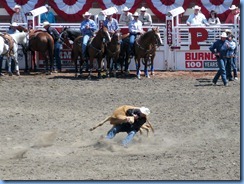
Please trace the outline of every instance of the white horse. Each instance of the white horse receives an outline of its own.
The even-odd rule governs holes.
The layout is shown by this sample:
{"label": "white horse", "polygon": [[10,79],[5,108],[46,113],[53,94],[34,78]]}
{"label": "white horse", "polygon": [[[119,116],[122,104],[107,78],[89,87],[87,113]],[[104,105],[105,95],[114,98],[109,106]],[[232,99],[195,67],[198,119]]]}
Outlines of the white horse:
{"label": "white horse", "polygon": [[[26,45],[27,43],[28,37],[27,39],[28,33],[29,32],[16,32],[18,33],[10,34],[10,35],[13,39],[14,40],[13,51],[13,58],[15,62],[16,75],[20,75],[19,69],[18,56],[18,47],[19,43],[21,45]],[[11,69],[11,60],[9,57],[8,62],[8,72],[10,76],[13,75]]]}

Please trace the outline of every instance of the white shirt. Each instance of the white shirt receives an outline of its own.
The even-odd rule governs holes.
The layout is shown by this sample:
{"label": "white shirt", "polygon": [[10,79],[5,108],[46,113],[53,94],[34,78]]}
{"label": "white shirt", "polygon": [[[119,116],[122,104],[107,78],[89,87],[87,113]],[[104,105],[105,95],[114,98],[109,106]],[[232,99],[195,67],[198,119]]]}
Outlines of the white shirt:
{"label": "white shirt", "polygon": [[188,24],[193,25],[197,25],[195,26],[199,25],[203,25],[206,24],[204,25],[209,25],[206,19],[205,15],[199,12],[196,16],[196,14],[191,14],[188,18],[186,22]]}

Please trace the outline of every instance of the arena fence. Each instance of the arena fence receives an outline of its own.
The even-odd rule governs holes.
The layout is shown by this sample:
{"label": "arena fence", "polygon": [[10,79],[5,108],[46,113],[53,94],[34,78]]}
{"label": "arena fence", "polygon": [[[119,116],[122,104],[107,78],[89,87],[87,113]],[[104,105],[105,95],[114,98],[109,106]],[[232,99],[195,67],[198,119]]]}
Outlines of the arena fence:
{"label": "arena fence", "polygon": [[[160,32],[163,43],[157,50],[154,65],[154,70],[198,70],[202,71],[209,70],[214,70],[218,69],[217,62],[215,57],[209,50],[209,48],[213,42],[217,40],[221,34],[223,32],[227,29],[230,29],[234,35],[237,42],[237,64],[238,70],[240,67],[240,34],[239,17],[237,17],[234,24],[224,24],[213,26],[188,26],[185,24],[179,24],[179,14],[175,14],[167,17],[165,24],[153,24],[150,26],[144,26],[143,29],[146,30],[150,29],[153,27],[159,27]],[[60,55],[62,63],[62,69],[74,70],[74,64],[71,60],[71,50],[72,44],[67,43],[62,46]],[[80,23],[55,23],[51,25],[56,28],[60,31],[65,27],[70,27],[74,29],[80,29]],[[43,29],[42,24],[38,21],[37,25],[33,16],[30,16],[28,22],[33,29]],[[41,56],[37,52],[36,59],[38,64],[38,68],[41,69],[44,67],[44,62]],[[9,23],[0,23],[0,32],[6,32],[10,25]],[[21,54],[21,46],[19,52],[21,56],[19,61],[20,65],[20,69],[24,69],[25,65],[24,58]],[[128,27],[120,24],[120,29],[122,33],[128,33]],[[130,64],[130,70],[135,70],[135,63],[133,58]],[[106,66],[106,60],[105,63]]]}

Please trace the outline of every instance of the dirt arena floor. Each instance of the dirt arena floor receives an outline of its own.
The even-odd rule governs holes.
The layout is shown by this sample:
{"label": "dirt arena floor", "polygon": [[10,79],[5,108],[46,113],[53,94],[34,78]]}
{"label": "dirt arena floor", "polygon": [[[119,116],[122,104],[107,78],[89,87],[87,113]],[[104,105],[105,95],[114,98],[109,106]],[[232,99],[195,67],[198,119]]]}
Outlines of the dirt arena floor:
{"label": "dirt arena floor", "polygon": [[[50,75],[36,74],[17,76],[6,76],[0,77],[0,131],[0,180],[7,180],[240,180],[240,80],[231,82],[228,87],[224,87],[220,79],[217,86],[213,86],[211,82],[215,72],[158,72],[149,79],[143,77],[139,81],[133,74],[128,78],[114,78],[98,80],[94,77],[91,81],[84,78],[74,78],[74,73],[62,73]],[[150,133],[148,138],[145,134],[137,134],[128,148],[121,147],[121,142],[127,133],[119,133],[114,139],[106,141],[101,138],[111,128],[111,124],[105,124],[92,132],[88,130],[111,114],[114,109],[123,104],[148,107],[151,111],[149,118],[155,130],[154,134]]]}

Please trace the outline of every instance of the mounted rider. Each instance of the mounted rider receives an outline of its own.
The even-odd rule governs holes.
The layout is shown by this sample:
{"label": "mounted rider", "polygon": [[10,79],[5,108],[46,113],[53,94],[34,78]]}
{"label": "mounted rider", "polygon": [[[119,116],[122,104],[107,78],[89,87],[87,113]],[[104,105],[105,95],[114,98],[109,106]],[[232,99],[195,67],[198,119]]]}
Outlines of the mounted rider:
{"label": "mounted rider", "polygon": [[111,35],[112,35],[117,31],[119,30],[118,21],[114,18],[113,17],[113,13],[108,13],[105,20],[104,21],[103,25],[106,27],[107,27],[108,31],[110,34]]}
{"label": "mounted rider", "polygon": [[91,13],[87,12],[85,12],[85,14],[83,16],[85,20],[84,19],[81,23],[80,29],[83,36],[82,47],[82,59],[85,60],[86,56],[86,50],[87,44],[90,38],[94,36],[94,32],[97,30],[97,26],[95,22],[91,18],[90,20]]}
{"label": "mounted rider", "polygon": [[135,40],[138,34],[139,35],[140,35],[144,33],[142,26],[142,22],[138,19],[139,16],[138,12],[136,12],[133,14],[134,20],[132,20],[129,24],[130,41],[129,49],[130,57],[131,57],[135,54],[133,53],[134,51],[133,47],[134,45]]}

